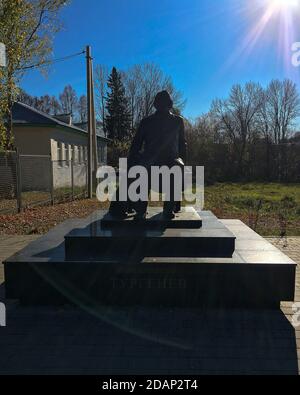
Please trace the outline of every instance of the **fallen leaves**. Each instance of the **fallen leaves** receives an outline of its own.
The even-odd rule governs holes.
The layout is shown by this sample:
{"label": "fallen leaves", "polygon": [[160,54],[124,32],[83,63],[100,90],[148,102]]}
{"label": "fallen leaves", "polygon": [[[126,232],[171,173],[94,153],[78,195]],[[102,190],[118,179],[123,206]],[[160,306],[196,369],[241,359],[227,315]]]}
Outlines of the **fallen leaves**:
{"label": "fallen leaves", "polygon": [[87,200],[79,200],[71,202],[59,204],[54,206],[49,206],[37,207],[25,210],[24,212],[18,214],[0,215],[0,234],[15,235],[24,235],[43,234],[48,232],[52,228],[64,221],[71,218],[83,218],[98,209],[104,209],[108,206],[95,200],[85,199]]}

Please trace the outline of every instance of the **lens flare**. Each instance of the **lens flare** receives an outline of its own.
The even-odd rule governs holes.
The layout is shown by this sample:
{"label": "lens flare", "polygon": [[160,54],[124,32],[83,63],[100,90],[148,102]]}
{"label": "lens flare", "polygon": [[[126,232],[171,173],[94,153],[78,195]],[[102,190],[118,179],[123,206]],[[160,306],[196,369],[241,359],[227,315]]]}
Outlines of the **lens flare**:
{"label": "lens flare", "polygon": [[300,0],[251,0],[251,6],[248,10],[249,14],[251,12],[253,22],[248,31],[241,41],[239,46],[231,55],[228,60],[224,65],[224,68],[229,69],[232,65],[237,63],[242,66],[242,63],[248,60],[253,50],[264,49],[266,43],[270,41],[270,31],[274,36],[273,40],[276,46],[274,49],[277,53],[279,62],[284,65],[286,71],[295,72],[291,68],[291,47],[294,41],[299,41],[299,37],[296,36],[296,24],[300,17]]}
{"label": "lens flare", "polygon": [[286,8],[295,7],[299,6],[299,0],[269,0],[269,7],[271,7],[274,11],[278,11],[282,10]]}

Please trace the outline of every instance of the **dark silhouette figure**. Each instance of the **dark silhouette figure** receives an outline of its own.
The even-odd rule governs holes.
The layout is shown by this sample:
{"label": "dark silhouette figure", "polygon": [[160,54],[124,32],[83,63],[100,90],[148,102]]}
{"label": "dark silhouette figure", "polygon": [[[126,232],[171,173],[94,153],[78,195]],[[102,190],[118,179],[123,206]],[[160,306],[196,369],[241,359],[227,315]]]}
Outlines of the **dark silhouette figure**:
{"label": "dark silhouette figure", "polygon": [[[186,146],[184,122],[182,117],[172,114],[173,101],[167,91],[161,91],[155,98],[154,105],[156,112],[152,115],[142,120],[131,147],[128,160],[129,168],[140,164],[148,169],[148,175],[150,176],[150,172],[151,166],[167,166],[171,168],[176,165],[183,167],[186,159]],[[174,184],[175,180],[171,178],[171,200],[164,203],[164,215],[171,218],[174,217],[174,212],[180,211],[180,202],[175,202],[174,197]],[[137,218],[145,218],[147,210],[148,202],[141,201],[130,205],[131,209],[134,208],[137,213]],[[110,210],[111,214],[119,216],[131,210],[128,206],[117,203],[112,204]],[[150,177],[149,178],[149,192],[151,183]]]}

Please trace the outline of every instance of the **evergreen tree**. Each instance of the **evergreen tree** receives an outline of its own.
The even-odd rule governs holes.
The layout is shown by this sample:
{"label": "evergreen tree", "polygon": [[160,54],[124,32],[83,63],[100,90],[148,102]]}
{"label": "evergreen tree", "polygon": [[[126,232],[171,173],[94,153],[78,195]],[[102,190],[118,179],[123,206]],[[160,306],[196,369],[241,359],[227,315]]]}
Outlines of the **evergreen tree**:
{"label": "evergreen tree", "polygon": [[129,107],[125,92],[125,88],[123,84],[121,75],[114,66],[109,77],[108,82],[109,94],[108,92],[106,107],[107,111],[107,115],[105,120],[107,133],[109,138],[116,141],[124,141],[130,134],[130,130],[131,124]]}

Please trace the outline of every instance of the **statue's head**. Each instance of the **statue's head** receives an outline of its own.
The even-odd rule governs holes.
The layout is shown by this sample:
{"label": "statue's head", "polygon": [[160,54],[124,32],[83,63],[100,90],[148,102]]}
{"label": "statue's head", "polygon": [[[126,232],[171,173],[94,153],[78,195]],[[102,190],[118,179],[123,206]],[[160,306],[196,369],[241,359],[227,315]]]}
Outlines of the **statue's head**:
{"label": "statue's head", "polygon": [[154,102],[154,106],[156,110],[161,111],[167,111],[172,109],[173,105],[173,101],[169,93],[165,90],[160,92],[156,95]]}

